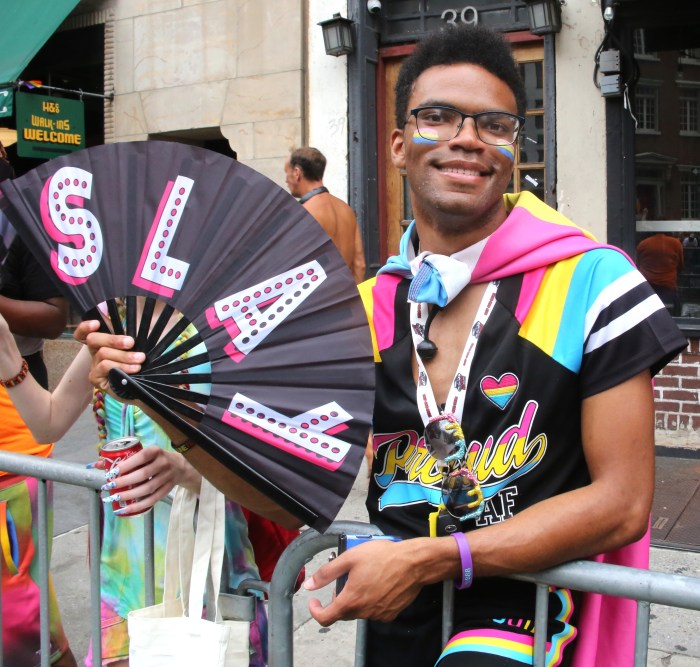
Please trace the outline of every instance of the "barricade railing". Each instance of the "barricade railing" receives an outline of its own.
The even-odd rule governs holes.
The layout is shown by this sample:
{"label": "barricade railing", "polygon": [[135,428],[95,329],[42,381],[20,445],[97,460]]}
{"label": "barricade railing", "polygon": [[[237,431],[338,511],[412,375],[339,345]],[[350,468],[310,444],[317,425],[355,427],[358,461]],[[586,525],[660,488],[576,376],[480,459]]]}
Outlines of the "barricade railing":
{"label": "barricade railing", "polygon": [[[47,481],[85,487],[88,501],[90,602],[90,634],[92,641],[93,664],[100,665],[102,661],[101,649],[100,600],[100,488],[105,482],[104,471],[86,468],[85,464],[80,464],[8,452],[0,452],[0,471],[38,479],[37,543],[39,563],[40,612],[40,667],[50,667],[49,570],[49,548],[52,537],[49,533]],[[155,592],[153,563],[154,559],[153,514],[150,510],[145,514],[144,535],[144,572],[146,605],[154,604]],[[2,667],[2,636],[0,632],[0,667]],[[0,590],[0,623],[2,616],[2,599]]]}
{"label": "barricade railing", "polygon": [[[546,655],[546,633],[548,610],[548,587],[553,586],[632,599],[637,601],[636,632],[634,667],[646,667],[650,612],[650,603],[700,611],[700,578],[588,561],[574,561],[542,572],[512,576],[511,578],[536,584],[536,604],[534,650],[534,667],[544,667]],[[304,532],[290,544],[280,558],[273,574],[269,595],[269,667],[290,667],[294,664],[293,619],[292,599],[297,575],[315,554],[337,547],[339,534],[377,535],[382,533],[376,526],[351,520],[332,523],[331,528],[322,535],[311,529]],[[444,583],[442,636],[444,645],[451,634],[453,582],[449,581]],[[364,667],[366,630],[365,621],[358,621],[356,637],[355,667]]]}
{"label": "barricade railing", "polygon": [[[51,482],[84,487],[88,496],[88,534],[90,593],[90,635],[92,642],[92,665],[102,665],[100,585],[100,527],[101,505],[100,490],[105,481],[104,472],[75,463],[8,452],[0,452],[0,471],[26,477],[36,478],[38,485],[37,500],[38,508],[36,520],[39,567],[40,607],[40,667],[49,667],[51,654],[50,645],[49,574],[49,546],[53,537],[49,534],[47,482]],[[224,620],[254,621],[256,614],[256,594],[268,593],[270,583],[252,579],[242,581],[234,593],[220,593],[218,606]],[[146,607],[155,604],[154,549],[154,526],[153,511],[144,513],[144,594]],[[214,591],[209,578],[206,589],[206,599],[210,603]],[[2,636],[0,632],[0,667],[3,667]],[[0,589],[0,630],[2,629],[2,597]],[[207,617],[216,606],[207,603]],[[171,497],[167,496],[159,502],[171,503]]]}
{"label": "barricade railing", "polygon": [[[636,636],[634,667],[646,667],[650,611],[650,603],[700,611],[700,578],[586,561],[576,561],[533,574],[513,575],[513,579],[530,582],[536,585],[536,603],[534,653],[534,667],[545,667],[546,634],[537,629],[545,628],[548,611],[548,586],[554,586],[627,598],[637,601]],[[94,665],[101,664],[100,591],[100,488],[105,481],[103,472],[80,464],[0,451],[0,471],[38,479],[37,545],[39,554],[40,620],[41,667],[50,667],[49,599],[49,547],[52,537],[49,532],[47,481],[85,487],[88,498],[89,517],[90,625]],[[235,593],[242,594],[257,591],[268,592],[269,636],[269,667],[292,667],[294,663],[293,618],[292,600],[299,571],[318,553],[337,548],[339,534],[379,535],[382,531],[370,524],[352,521],[338,521],[323,535],[311,529],[305,531],[289,545],[277,563],[271,582],[244,581]],[[145,514],[144,539],[145,604],[151,605],[155,603],[153,523],[152,511]],[[220,600],[224,617],[252,620],[249,602],[222,595],[230,600]],[[453,582],[444,583],[442,636],[444,644],[451,635]],[[363,667],[365,659],[366,623],[358,620],[356,634],[355,667]],[[2,647],[0,634],[0,667],[2,667]],[[0,594],[0,620],[2,609],[2,598]]]}

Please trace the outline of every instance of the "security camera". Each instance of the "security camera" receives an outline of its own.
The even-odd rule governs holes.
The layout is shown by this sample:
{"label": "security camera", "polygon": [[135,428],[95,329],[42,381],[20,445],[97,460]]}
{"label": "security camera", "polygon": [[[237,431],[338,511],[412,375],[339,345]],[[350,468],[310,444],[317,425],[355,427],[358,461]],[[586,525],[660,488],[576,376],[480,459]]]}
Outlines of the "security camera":
{"label": "security camera", "polygon": [[380,0],[367,0],[367,9],[370,14],[376,15],[381,12],[382,5]]}

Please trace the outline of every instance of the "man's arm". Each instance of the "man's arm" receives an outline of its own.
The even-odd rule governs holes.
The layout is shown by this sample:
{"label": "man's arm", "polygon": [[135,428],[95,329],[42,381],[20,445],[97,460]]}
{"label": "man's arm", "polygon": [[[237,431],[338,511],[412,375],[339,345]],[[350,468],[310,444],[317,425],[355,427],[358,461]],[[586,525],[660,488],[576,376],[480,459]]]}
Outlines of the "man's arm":
{"label": "man's arm", "polygon": [[[288,528],[299,528],[302,524],[296,517],[272,501],[240,477],[236,475],[199,447],[195,446],[184,454],[188,462],[230,499]],[[93,385],[114,396],[108,378],[109,369],[118,368],[129,374],[138,372],[146,356],[141,352],[131,352],[134,342],[132,337],[98,333],[99,323],[95,321],[80,323],[75,336],[86,343],[92,355],[92,361],[89,378]],[[155,413],[146,406],[138,405],[162,427],[173,443],[180,444],[186,440],[186,436],[159,415]]]}
{"label": "man's arm", "polygon": [[356,224],[355,237],[355,250],[352,271],[355,282],[359,284],[361,282],[365,279],[366,267],[366,262],[363,247],[362,239],[359,226],[360,225]]}
{"label": "man's arm", "polygon": [[0,295],[0,314],[4,317],[13,333],[21,335],[39,338],[57,338],[63,331],[67,322],[68,310],[68,303],[64,297],[54,297],[41,301],[19,300]]}
{"label": "man's arm", "polygon": [[68,314],[68,303],[18,235],[14,237],[2,266],[2,280],[0,300],[0,313],[5,319],[14,334],[38,338],[56,338],[62,333],[66,325]]}
{"label": "man's arm", "polygon": [[[505,521],[467,533],[472,554],[474,577],[501,576],[519,572],[536,571],[575,559],[609,551],[639,539],[647,529],[654,487],[654,416],[653,393],[648,372],[644,372],[615,387],[584,400],[582,406],[582,432],[584,451],[591,479],[588,485],[543,501]],[[358,617],[389,621],[414,599],[424,585],[458,577],[460,564],[456,540],[450,537],[418,538],[398,542],[375,541],[353,548],[319,569],[306,584],[307,589],[314,590],[323,587],[344,573],[349,573],[348,582],[340,595],[324,609],[316,599],[310,602],[311,613],[321,625],[329,625],[337,620]]]}

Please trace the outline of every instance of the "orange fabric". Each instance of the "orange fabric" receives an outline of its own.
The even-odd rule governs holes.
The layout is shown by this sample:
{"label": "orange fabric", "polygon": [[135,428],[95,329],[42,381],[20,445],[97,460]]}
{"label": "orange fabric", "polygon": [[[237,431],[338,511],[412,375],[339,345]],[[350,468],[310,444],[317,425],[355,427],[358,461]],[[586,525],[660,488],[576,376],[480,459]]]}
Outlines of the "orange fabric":
{"label": "orange fabric", "polygon": [[[0,386],[0,413],[2,421],[2,429],[0,429],[0,450],[37,456],[45,458],[50,457],[54,447],[53,443],[41,444],[36,442],[14,406],[6,390]],[[0,477],[7,476],[7,472],[0,472]]]}
{"label": "orange fabric", "polygon": [[660,233],[641,241],[637,247],[637,267],[650,284],[676,290],[677,282],[677,273],[683,266],[683,248],[679,239]]}

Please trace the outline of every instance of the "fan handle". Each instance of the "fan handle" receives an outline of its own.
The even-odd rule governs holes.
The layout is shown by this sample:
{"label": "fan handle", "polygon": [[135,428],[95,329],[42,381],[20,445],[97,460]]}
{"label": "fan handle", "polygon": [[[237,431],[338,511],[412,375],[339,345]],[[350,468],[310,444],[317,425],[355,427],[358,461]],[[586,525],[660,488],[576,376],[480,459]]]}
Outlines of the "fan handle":
{"label": "fan handle", "polygon": [[262,475],[214,440],[200,431],[153,396],[131,377],[119,368],[113,368],[107,373],[112,390],[120,397],[129,400],[138,400],[162,416],[190,439],[194,441],[226,467],[282,507],[287,509],[307,525],[315,527],[320,518],[318,514]]}

